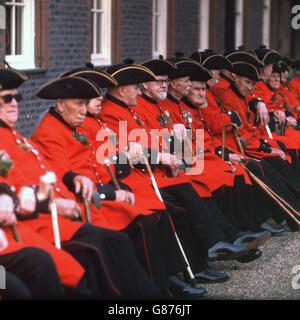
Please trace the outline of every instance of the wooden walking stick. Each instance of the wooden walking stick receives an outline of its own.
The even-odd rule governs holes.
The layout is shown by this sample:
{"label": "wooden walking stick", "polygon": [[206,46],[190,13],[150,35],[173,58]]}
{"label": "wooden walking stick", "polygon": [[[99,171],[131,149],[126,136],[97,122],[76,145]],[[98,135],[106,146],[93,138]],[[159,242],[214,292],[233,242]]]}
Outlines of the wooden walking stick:
{"label": "wooden walking stick", "polygon": [[293,220],[300,226],[300,222],[293,214],[290,210],[292,210],[296,215],[300,217],[300,214],[291,206],[283,199],[277,194],[269,187],[265,184],[257,177],[242,163],[241,164],[241,165],[249,174],[252,179],[269,195]]}
{"label": "wooden walking stick", "polygon": [[110,162],[109,159],[105,159],[104,162],[108,171],[112,181],[116,190],[121,190],[121,188],[110,166]]}
{"label": "wooden walking stick", "polygon": [[83,197],[84,211],[85,209],[86,222],[90,224],[92,224],[91,218],[90,209],[89,203],[86,197]]}
{"label": "wooden walking stick", "polygon": [[239,138],[238,133],[239,129],[237,125],[233,123],[227,123],[229,124],[225,124],[222,131],[222,138],[221,155],[223,161],[225,157],[225,146],[226,132],[226,128],[229,126],[233,127],[234,131],[234,138],[238,148],[241,153],[244,154],[244,151]]}
{"label": "wooden walking stick", "polygon": [[[294,212],[296,216],[300,216],[300,214],[290,205],[281,197],[274,191],[262,181],[247,168],[245,164],[245,161],[240,163],[240,166],[244,168],[253,180],[272,198],[284,211],[286,213],[300,226],[300,221],[294,216],[292,212]],[[225,139],[226,131],[225,133],[226,126],[231,125],[235,128],[234,133],[234,138],[239,150],[244,155],[244,151],[239,138],[238,133],[238,127],[234,124],[228,124],[223,127],[222,144],[222,157],[224,156],[225,146]]]}
{"label": "wooden walking stick", "polygon": [[18,232],[16,225],[16,223],[15,223],[10,226],[15,240],[18,242],[21,242],[21,239]]}

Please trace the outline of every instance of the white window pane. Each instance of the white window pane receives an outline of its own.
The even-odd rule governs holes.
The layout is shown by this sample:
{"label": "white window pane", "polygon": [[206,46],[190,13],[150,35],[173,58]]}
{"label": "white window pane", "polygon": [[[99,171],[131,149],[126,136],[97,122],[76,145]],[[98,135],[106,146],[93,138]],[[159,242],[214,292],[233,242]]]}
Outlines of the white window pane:
{"label": "white window pane", "polygon": [[97,15],[97,22],[96,24],[97,38],[96,53],[101,53],[102,51],[102,43],[101,39],[102,25],[102,14],[100,13],[98,14]]}
{"label": "white window pane", "polygon": [[92,14],[92,47],[91,62],[97,65],[111,64],[111,10],[112,0],[93,0],[93,7],[91,8]]}
{"label": "white window pane", "polygon": [[159,12],[159,8],[157,7],[159,7],[158,0],[154,0],[153,3],[153,11],[154,13],[158,13]]}
{"label": "white window pane", "polygon": [[154,51],[158,51],[159,50],[158,46],[159,36],[158,32],[159,28],[159,20],[158,16],[155,16],[154,19]]}

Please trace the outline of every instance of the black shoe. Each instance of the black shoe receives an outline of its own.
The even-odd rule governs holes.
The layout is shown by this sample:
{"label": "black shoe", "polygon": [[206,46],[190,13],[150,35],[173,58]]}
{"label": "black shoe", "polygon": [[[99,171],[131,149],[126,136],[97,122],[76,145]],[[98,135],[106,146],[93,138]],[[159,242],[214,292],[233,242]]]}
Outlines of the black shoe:
{"label": "black shoe", "polygon": [[207,293],[206,289],[205,289],[201,287],[198,288],[188,284],[184,281],[180,279],[176,276],[171,276],[169,279],[170,285],[169,290],[172,297],[177,298],[185,298],[194,299],[202,297],[205,293]]}
{"label": "black shoe", "polygon": [[262,251],[259,249],[252,249],[248,251],[250,252],[249,253],[237,259],[236,260],[242,263],[248,263],[257,259],[262,255]]}
{"label": "black shoe", "polygon": [[234,245],[230,243],[222,241],[220,241],[208,250],[208,259],[209,261],[218,260],[233,260],[247,253],[249,250],[246,246],[242,245]]}
{"label": "black shoe", "polygon": [[299,230],[299,226],[292,218],[288,217],[286,220],[287,226],[289,227],[290,231],[295,232]]}
{"label": "black shoe", "polygon": [[267,231],[263,231],[261,232],[256,233],[248,232],[241,232],[239,233],[237,239],[232,243],[235,245],[242,245],[247,246],[249,250],[252,249],[256,249],[268,240],[271,236],[271,232]]}
{"label": "black shoe", "polygon": [[263,222],[259,227],[259,229],[264,230],[270,232],[271,232],[272,236],[275,236],[280,235],[286,231],[286,229],[284,228],[277,228],[272,226],[268,223],[267,222]]}
{"label": "black shoe", "polygon": [[226,273],[217,273],[210,269],[206,269],[206,270],[200,272],[194,275],[198,283],[216,283],[228,281],[229,277]]}

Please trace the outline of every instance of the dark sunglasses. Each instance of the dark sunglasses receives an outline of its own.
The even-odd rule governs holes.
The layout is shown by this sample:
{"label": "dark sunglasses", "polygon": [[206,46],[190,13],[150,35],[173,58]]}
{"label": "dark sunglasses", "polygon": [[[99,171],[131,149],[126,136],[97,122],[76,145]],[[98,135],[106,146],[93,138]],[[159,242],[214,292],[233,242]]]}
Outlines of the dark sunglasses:
{"label": "dark sunglasses", "polygon": [[14,95],[10,94],[5,95],[1,96],[0,95],[0,99],[1,97],[5,103],[12,103],[10,102],[14,99],[18,102],[20,102],[22,99],[22,94],[18,93]]}

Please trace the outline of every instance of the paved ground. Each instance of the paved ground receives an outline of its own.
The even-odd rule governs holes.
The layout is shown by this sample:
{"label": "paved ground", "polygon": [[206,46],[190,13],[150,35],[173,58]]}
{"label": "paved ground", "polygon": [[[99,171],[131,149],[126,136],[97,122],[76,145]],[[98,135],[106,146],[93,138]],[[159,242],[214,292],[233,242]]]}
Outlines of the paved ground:
{"label": "paved ground", "polygon": [[[220,261],[210,263],[210,267],[216,271],[225,272],[231,277],[227,282],[218,284],[203,284],[202,286],[206,288],[207,292],[203,299],[219,299],[242,300],[300,300],[300,231],[296,232],[291,232],[287,231],[282,236],[276,237],[272,237],[260,248],[263,253],[261,257],[255,261],[245,264],[237,262],[239,270],[233,270],[232,266],[227,262]],[[293,274],[292,269],[299,264],[299,270]],[[294,289],[292,283],[293,277],[294,279]],[[297,273],[299,279],[297,280]]]}

